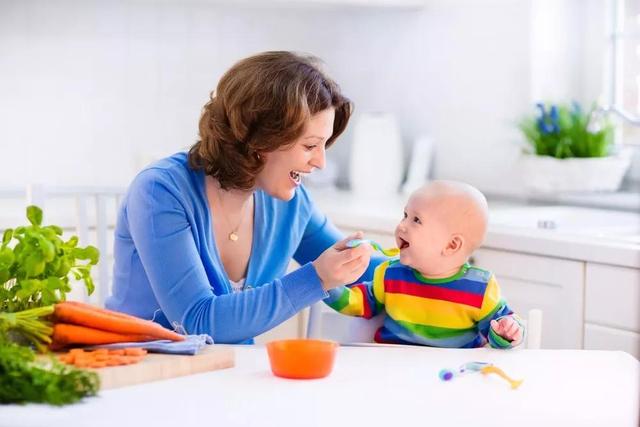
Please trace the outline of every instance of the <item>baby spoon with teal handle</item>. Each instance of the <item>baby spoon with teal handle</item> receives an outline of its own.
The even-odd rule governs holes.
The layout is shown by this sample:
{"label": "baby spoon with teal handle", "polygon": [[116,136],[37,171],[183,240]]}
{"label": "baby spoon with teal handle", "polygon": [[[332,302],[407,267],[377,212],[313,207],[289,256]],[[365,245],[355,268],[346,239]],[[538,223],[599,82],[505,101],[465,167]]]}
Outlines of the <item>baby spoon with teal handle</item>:
{"label": "baby spoon with teal handle", "polygon": [[379,244],[369,239],[355,239],[347,242],[346,246],[350,248],[356,247],[364,243],[368,243],[376,250],[389,257],[393,257],[397,256],[401,251],[397,248],[392,248],[386,249],[382,248]]}

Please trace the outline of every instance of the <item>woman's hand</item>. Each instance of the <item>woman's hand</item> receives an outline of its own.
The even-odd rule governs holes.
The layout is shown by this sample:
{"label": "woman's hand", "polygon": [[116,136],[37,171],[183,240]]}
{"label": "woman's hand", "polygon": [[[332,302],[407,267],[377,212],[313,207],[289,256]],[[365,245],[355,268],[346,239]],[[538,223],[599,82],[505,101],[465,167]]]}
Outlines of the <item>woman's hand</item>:
{"label": "woman's hand", "polygon": [[362,244],[354,248],[348,248],[345,243],[354,239],[360,239],[364,236],[362,232],[357,232],[338,242],[323,252],[313,263],[317,273],[321,280],[324,291],[346,284],[352,283],[363,274],[369,265],[372,249],[369,244]]}

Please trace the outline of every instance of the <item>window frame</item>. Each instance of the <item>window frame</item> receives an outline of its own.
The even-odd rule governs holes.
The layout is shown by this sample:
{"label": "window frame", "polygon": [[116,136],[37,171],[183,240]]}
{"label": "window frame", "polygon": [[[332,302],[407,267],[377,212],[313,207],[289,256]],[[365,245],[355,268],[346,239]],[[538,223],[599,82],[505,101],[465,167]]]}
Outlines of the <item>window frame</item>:
{"label": "window frame", "polygon": [[[640,147],[640,68],[630,80],[626,75],[624,66],[626,54],[625,49],[625,42],[629,40],[636,42],[634,50],[640,59],[640,10],[635,18],[638,22],[637,29],[630,31],[625,28],[625,22],[631,13],[627,13],[626,0],[610,0],[608,8],[607,54],[607,73],[605,73],[606,109],[615,113],[620,118],[624,119],[616,127],[616,143],[620,145],[627,145]],[[625,87],[635,86],[636,94],[636,111],[630,111],[625,104],[624,95]]]}

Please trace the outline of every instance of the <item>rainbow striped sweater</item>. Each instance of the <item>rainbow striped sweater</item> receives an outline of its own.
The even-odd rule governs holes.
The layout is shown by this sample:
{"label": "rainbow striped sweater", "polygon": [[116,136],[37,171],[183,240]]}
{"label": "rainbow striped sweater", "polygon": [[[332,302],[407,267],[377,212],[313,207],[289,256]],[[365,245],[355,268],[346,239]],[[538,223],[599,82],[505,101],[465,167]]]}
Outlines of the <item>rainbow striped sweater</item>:
{"label": "rainbow striped sweater", "polygon": [[412,268],[400,264],[397,259],[381,263],[375,271],[373,281],[332,289],[324,301],[335,310],[346,315],[370,318],[385,310],[386,314],[383,326],[375,333],[375,342],[385,343],[414,344],[452,348],[470,348],[483,346],[488,342],[493,348],[512,348],[511,342],[497,335],[490,326],[490,321],[512,315],[523,326],[501,296],[497,281],[491,272],[466,264],[452,277],[441,279],[428,279]]}

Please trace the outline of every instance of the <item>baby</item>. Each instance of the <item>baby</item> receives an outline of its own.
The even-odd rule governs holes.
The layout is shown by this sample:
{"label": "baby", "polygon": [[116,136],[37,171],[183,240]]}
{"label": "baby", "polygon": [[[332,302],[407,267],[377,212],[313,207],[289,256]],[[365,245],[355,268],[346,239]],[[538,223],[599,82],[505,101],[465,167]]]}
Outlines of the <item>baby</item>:
{"label": "baby", "polygon": [[523,340],[524,328],[502,297],[495,277],[491,272],[468,264],[467,259],[482,243],[486,233],[488,220],[487,201],[480,191],[467,184],[450,181],[433,181],[416,190],[409,198],[403,218],[395,229],[396,242],[400,253],[399,258],[384,262],[377,267],[372,281],[331,289],[325,303],[342,314],[370,318],[385,309],[386,313],[383,325],[375,334],[375,341],[381,343],[413,344],[453,348],[468,348],[484,346],[488,342],[492,347],[504,349],[518,345]]}

